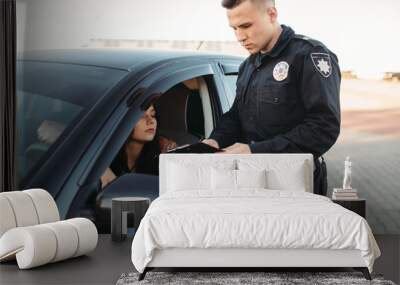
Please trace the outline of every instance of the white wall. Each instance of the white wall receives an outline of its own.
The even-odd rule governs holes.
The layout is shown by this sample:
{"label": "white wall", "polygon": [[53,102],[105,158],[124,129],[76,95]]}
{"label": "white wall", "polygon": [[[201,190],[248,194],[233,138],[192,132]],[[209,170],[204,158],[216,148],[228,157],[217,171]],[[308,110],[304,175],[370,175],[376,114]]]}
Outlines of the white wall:
{"label": "white wall", "polygon": [[[90,39],[143,39],[166,40],[216,40],[220,41],[235,40],[234,35],[228,25],[224,9],[220,5],[220,0],[21,0],[17,0],[19,47],[23,49],[66,48],[84,47],[90,44]],[[320,39],[339,56],[342,69],[372,74],[387,71],[400,71],[400,39],[399,35],[400,19],[400,0],[394,0],[288,0],[276,0],[281,22],[292,26],[296,32]]]}

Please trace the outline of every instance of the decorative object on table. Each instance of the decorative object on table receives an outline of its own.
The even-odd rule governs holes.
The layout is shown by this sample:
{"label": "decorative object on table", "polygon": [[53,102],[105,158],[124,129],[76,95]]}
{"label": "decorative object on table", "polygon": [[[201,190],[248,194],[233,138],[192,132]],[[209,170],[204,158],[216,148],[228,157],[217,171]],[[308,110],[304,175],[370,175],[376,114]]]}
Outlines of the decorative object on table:
{"label": "decorative object on table", "polygon": [[352,211],[357,214],[364,218],[366,218],[366,200],[364,199],[346,199],[348,200],[342,199],[333,199],[333,202],[340,205],[345,208]]}
{"label": "decorative object on table", "polygon": [[350,160],[350,157],[346,157],[346,159],[344,163],[344,174],[343,185],[343,189],[352,189],[351,185],[352,177],[352,164]]}
{"label": "decorative object on table", "polygon": [[29,189],[31,190],[7,192],[0,193],[0,206],[1,212],[0,235],[0,261],[7,261],[16,259],[20,269],[26,269],[82,255],[94,250],[97,244],[98,238],[97,230],[95,226],[90,220],[83,218],[77,218],[61,221],[56,203],[50,194],[46,191],[42,189]]}
{"label": "decorative object on table", "polygon": [[133,214],[133,220],[134,228],[137,229],[139,225],[141,220],[144,216],[150,204],[150,199],[143,197],[122,197],[118,198],[112,198],[111,223],[111,233],[113,241],[122,241],[126,239],[128,232],[128,214]]}
{"label": "decorative object on table", "polygon": [[343,184],[343,188],[335,188],[333,189],[332,198],[334,200],[355,200],[359,199],[357,189],[353,189],[351,185],[352,179],[352,163],[350,159],[350,157],[346,157],[346,159],[344,163],[344,173]]}
{"label": "decorative object on table", "polygon": [[260,284],[272,285],[279,284],[324,284],[328,285],[345,284],[351,284],[355,285],[362,284],[395,285],[392,281],[384,279],[382,275],[372,274],[373,282],[365,280],[360,272],[155,272],[148,272],[148,277],[142,281],[138,281],[138,277],[139,273],[125,273],[121,275],[116,284],[116,285],[155,284],[161,285],[190,284],[196,282],[196,284],[211,284],[216,285],[221,284],[239,284],[243,285]]}
{"label": "decorative object on table", "polygon": [[358,193],[357,189],[349,189],[335,188],[333,189],[332,198],[334,200],[355,200],[359,199]]}

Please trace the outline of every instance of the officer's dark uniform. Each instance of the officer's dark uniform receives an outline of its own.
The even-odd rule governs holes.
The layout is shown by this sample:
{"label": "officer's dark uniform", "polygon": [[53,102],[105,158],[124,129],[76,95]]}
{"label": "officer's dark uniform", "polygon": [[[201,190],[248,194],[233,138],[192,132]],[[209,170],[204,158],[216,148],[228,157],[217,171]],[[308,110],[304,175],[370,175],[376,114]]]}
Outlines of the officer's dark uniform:
{"label": "officer's dark uniform", "polygon": [[339,98],[341,77],[337,57],[321,43],[300,35],[296,35],[290,27],[282,26],[283,30],[275,46],[270,52],[263,54],[259,53],[251,55],[240,65],[237,83],[237,95],[231,109],[223,115],[215,130],[211,134],[210,138],[216,140],[221,147],[226,147],[238,142],[249,144],[252,153],[312,153],[315,159],[314,184],[314,193],[326,195],[326,170],[325,163],[318,160],[336,141],[340,131],[340,107]]}

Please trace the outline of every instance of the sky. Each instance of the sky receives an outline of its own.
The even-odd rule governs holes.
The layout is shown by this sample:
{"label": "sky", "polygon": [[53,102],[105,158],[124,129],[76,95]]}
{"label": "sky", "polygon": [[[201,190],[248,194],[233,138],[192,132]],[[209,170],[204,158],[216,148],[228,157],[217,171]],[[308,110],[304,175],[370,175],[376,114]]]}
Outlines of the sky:
{"label": "sky", "polygon": [[[19,29],[25,36],[21,41],[38,43],[49,48],[82,46],[91,39],[127,39],[228,41],[236,39],[228,25],[225,9],[221,7],[220,0],[74,0],[17,0],[17,12],[20,25]],[[321,41],[338,55],[342,70],[354,70],[363,77],[377,77],[384,71],[400,71],[400,0],[276,0],[280,23],[291,26],[297,33],[303,34]]]}

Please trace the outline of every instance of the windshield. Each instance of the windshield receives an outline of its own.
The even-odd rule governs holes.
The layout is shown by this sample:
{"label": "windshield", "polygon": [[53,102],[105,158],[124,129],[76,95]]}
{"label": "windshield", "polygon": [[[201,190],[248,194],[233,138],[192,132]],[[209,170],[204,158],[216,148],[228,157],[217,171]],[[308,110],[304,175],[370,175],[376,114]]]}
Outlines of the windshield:
{"label": "windshield", "polygon": [[24,61],[19,61],[17,65],[17,146],[16,150],[17,156],[17,182],[19,183],[28,173],[45,155],[52,145],[56,145],[72,128],[72,127],[97,101],[125,75],[126,71],[98,67],[46,62]]}

